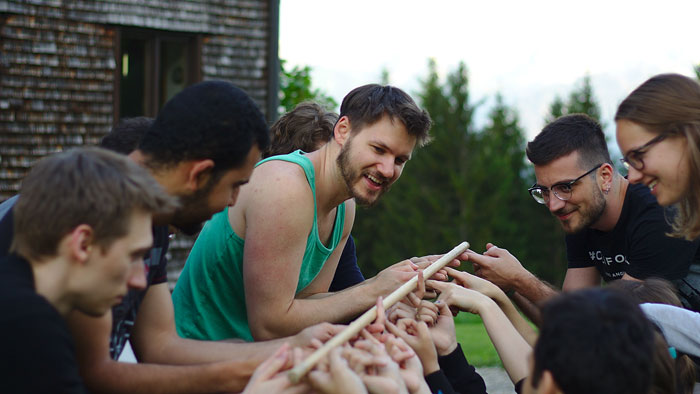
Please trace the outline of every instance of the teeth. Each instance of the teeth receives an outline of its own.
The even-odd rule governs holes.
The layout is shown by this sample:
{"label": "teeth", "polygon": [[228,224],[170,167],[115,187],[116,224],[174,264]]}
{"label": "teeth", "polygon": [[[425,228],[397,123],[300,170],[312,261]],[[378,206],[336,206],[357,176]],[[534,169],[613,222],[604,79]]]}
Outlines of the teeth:
{"label": "teeth", "polygon": [[656,180],[655,180],[651,182],[648,186],[651,191],[657,184],[659,182]]}
{"label": "teeth", "polygon": [[381,184],[382,182],[380,180],[369,174],[366,176],[372,181],[378,184]]}

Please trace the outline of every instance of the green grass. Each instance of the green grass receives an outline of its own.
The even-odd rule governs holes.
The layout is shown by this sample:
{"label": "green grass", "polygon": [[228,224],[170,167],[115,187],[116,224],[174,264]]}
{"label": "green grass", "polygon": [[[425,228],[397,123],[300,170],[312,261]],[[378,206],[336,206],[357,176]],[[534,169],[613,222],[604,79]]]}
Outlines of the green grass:
{"label": "green grass", "polygon": [[493,345],[479,316],[464,312],[460,312],[455,318],[455,323],[457,339],[461,346],[468,361],[473,365],[478,367],[489,366],[502,366],[500,359]]}

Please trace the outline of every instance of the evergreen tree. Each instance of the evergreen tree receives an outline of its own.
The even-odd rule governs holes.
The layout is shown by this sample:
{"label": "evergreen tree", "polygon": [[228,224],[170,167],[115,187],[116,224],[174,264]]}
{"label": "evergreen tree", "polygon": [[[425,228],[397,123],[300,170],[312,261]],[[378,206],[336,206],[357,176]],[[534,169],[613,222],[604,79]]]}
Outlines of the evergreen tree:
{"label": "evergreen tree", "polygon": [[290,70],[285,68],[286,60],[280,60],[281,71],[280,72],[280,112],[284,113],[290,111],[298,104],[305,101],[315,101],[327,110],[334,110],[338,105],[334,99],[319,89],[314,89],[312,86],[311,72],[312,70],[310,66],[295,66]]}
{"label": "evergreen tree", "polygon": [[441,84],[435,61],[430,59],[427,78],[421,82],[421,91],[418,96],[423,108],[429,112],[433,121],[431,132],[433,140],[428,146],[416,149],[411,160],[407,163],[401,177],[375,207],[358,210],[353,235],[357,242],[359,263],[366,274],[371,275],[386,266],[407,257],[443,252],[467,238],[468,202],[471,191],[468,185],[466,171],[468,164],[467,143],[469,134],[472,130],[471,120],[473,109],[469,104],[467,68],[463,63],[448,76],[446,86]]}
{"label": "evergreen tree", "polygon": [[567,101],[565,103],[560,96],[556,96],[551,104],[549,113],[545,119],[545,123],[549,123],[559,117],[564,115],[576,113],[584,113],[601,122],[601,110],[593,91],[591,80],[589,75],[585,75],[581,81],[580,86],[576,87],[570,94]]}

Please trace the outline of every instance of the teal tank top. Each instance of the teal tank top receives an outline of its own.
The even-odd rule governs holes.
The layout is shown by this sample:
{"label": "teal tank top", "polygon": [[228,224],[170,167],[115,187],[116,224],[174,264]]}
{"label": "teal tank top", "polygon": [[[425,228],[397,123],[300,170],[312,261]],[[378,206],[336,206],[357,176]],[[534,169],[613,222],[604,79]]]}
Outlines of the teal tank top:
{"label": "teal tank top", "polygon": [[[243,278],[243,253],[245,240],[239,237],[231,228],[228,218],[228,207],[223,211],[216,214],[205,224],[192,249],[172,295],[177,333],[183,337],[204,340],[215,340],[238,338],[247,341],[254,341],[248,325]],[[281,160],[294,163],[303,168],[314,197],[314,216],[313,225],[309,234],[298,280],[296,293],[304,289],[316,277],[342,237],[345,215],[345,203],[340,204],[337,209],[335,221],[328,248],[319,239],[317,224],[317,209],[314,168],[310,160],[299,150],[286,155],[274,156],[261,161],[257,165],[273,160]]]}

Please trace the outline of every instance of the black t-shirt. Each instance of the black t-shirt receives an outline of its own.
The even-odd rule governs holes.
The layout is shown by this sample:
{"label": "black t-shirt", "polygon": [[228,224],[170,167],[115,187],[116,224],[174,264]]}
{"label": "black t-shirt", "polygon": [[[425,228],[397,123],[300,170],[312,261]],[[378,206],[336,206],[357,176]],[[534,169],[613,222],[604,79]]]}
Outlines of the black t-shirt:
{"label": "black t-shirt", "polygon": [[[113,325],[110,340],[110,355],[115,360],[119,357],[131,333],[141,301],[150,285],[162,283],[167,281],[167,273],[166,269],[167,261],[166,254],[169,242],[168,226],[154,226],[152,229],[154,242],[154,246],[149,252],[148,256],[144,259],[147,279],[147,287],[143,290],[130,290],[119,305],[114,306],[112,310],[113,318]],[[16,196],[0,204],[0,259],[8,255],[14,231],[13,224],[13,208],[18,196]]]}
{"label": "black t-shirt", "polygon": [[168,226],[154,226],[152,229],[154,244],[152,248],[144,260],[147,280],[147,287],[143,290],[138,290],[130,289],[127,295],[120,304],[112,308],[113,324],[110,340],[110,354],[112,358],[116,360],[122,352],[125,345],[131,334],[140,304],[144,297],[149,286],[156,284],[167,282],[167,270],[166,272],[167,260],[166,255],[169,243],[169,235]]}
{"label": "black t-shirt", "polygon": [[79,374],[72,337],[65,322],[56,309],[43,297],[36,292],[32,270],[28,262],[14,255],[3,258],[0,264],[0,362],[0,393],[82,393],[86,392]]}
{"label": "black t-shirt", "polygon": [[357,264],[356,250],[352,235],[350,235],[347,241],[339,260],[329,291],[336,292],[348,288],[364,281],[365,280]]}
{"label": "black t-shirt", "polygon": [[667,236],[671,229],[663,209],[649,191],[648,187],[640,184],[630,184],[627,190],[620,217],[614,229],[609,232],[587,229],[577,234],[566,236],[568,268],[596,267],[601,276],[606,282],[622,278],[625,273],[637,279],[644,279],[650,277],[658,277],[670,280],[680,279],[687,275],[691,263],[698,262],[700,240],[691,242]]}

